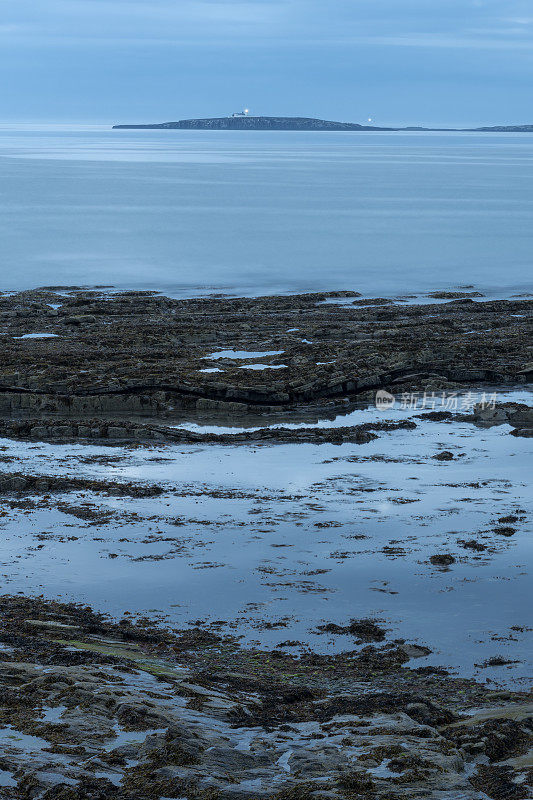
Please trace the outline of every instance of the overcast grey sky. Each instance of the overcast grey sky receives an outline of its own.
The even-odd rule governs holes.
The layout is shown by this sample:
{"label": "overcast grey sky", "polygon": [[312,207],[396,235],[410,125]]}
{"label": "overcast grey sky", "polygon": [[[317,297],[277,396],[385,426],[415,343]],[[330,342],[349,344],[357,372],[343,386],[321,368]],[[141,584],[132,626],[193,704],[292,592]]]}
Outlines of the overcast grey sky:
{"label": "overcast grey sky", "polygon": [[225,115],[248,105],[254,114],[303,115],[362,122],[371,116],[376,124],[450,124],[533,123],[533,0],[239,0],[0,0],[0,67],[2,71],[0,118],[6,121],[84,121],[105,122],[162,121],[187,117]]}

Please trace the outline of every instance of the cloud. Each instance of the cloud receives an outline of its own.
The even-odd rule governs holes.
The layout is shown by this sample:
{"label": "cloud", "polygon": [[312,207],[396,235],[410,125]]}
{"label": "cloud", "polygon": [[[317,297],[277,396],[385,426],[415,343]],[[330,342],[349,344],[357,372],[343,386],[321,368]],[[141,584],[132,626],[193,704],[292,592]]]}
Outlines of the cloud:
{"label": "cloud", "polygon": [[180,0],[173,2],[158,0],[147,2],[136,0],[43,0],[32,2],[25,0],[3,0],[3,15],[16,29],[18,41],[25,40],[29,43],[54,44],[61,40],[118,41],[182,40],[191,37],[200,40],[204,38],[246,35],[261,35],[280,23],[280,13],[283,9],[283,3],[252,0]]}
{"label": "cloud", "polygon": [[353,37],[349,39],[337,40],[338,44],[345,43],[401,47],[422,48],[471,49],[475,50],[480,49],[496,50],[519,49],[533,50],[533,42],[518,42],[514,39],[478,37],[456,36],[441,36],[437,34],[421,34],[414,36],[379,36]]}
{"label": "cloud", "polygon": [[509,24],[523,26],[529,26],[533,24],[533,17],[526,18],[522,17],[518,18],[511,18],[503,19],[502,21]]}
{"label": "cloud", "polygon": [[422,48],[527,49],[533,46],[532,18],[526,0],[366,0],[215,0],[64,0],[1,0],[4,26],[0,28],[0,38],[4,44],[53,45],[87,43],[132,46],[165,44],[234,46],[252,44],[307,45],[315,47],[332,44]]}

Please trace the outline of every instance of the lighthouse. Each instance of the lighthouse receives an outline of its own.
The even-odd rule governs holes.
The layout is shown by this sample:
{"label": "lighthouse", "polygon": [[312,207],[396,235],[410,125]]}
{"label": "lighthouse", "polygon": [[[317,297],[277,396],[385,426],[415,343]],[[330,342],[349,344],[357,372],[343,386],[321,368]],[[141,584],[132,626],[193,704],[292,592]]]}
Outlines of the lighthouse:
{"label": "lighthouse", "polygon": [[236,112],[232,114],[232,118],[236,118],[247,117],[249,113],[249,108],[248,110],[247,108],[240,112]]}

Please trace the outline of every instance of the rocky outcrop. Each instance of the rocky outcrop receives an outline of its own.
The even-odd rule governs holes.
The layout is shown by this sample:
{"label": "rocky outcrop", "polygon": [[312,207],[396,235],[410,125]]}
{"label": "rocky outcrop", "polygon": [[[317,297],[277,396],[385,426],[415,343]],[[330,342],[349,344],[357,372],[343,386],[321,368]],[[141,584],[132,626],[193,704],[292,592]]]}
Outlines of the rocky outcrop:
{"label": "rocky outcrop", "polygon": [[0,495],[7,493],[22,494],[41,494],[76,492],[99,492],[110,495],[119,496],[127,496],[139,498],[154,497],[163,493],[163,488],[155,485],[145,486],[134,483],[94,480],[81,478],[46,475],[37,475],[15,472],[0,472]]}
{"label": "rocky outcrop", "polygon": [[250,413],[267,414],[283,409],[327,407],[384,388],[394,392],[434,390],[481,384],[525,384],[532,375],[527,343],[531,334],[532,304],[528,299],[483,302],[467,298],[431,305],[356,305],[357,292],[327,293],[282,297],[173,300],[148,292],[107,293],[99,291],[45,289],[0,297],[0,323],[3,332],[0,356],[0,416],[32,416],[52,414],[81,420],[97,416],[168,417],[182,410],[214,411],[229,416]]}
{"label": "rocky outcrop", "polygon": [[100,419],[86,420],[81,424],[74,421],[48,418],[20,420],[0,420],[0,437],[25,440],[54,441],[69,441],[79,439],[93,443],[99,439],[111,444],[130,442],[147,442],[162,441],[185,444],[204,443],[233,444],[288,443],[329,443],[336,444],[351,443],[364,444],[377,438],[377,432],[386,432],[401,429],[415,429],[417,424],[411,421],[365,423],[357,426],[335,427],[306,427],[296,428],[268,427],[233,433],[207,433],[188,430],[184,428],[120,420],[109,421]]}
{"label": "rocky outcrop", "polygon": [[501,403],[493,405],[480,403],[474,407],[474,419],[478,422],[485,425],[492,425],[509,424],[515,429],[513,432],[516,436],[533,437],[533,407],[519,403]]}

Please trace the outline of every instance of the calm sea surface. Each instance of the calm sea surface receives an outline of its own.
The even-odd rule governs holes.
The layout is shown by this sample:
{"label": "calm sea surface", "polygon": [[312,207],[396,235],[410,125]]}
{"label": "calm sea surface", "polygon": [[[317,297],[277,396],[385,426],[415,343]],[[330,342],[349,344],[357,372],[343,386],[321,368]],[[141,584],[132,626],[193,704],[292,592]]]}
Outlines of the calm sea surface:
{"label": "calm sea surface", "polygon": [[116,131],[101,129],[19,129],[4,127],[0,131],[0,288],[5,290],[47,285],[111,284],[118,287],[159,289],[183,296],[219,290],[239,295],[347,288],[370,294],[395,294],[470,284],[498,295],[531,288],[533,253],[533,134],[266,133],[252,132]]}

